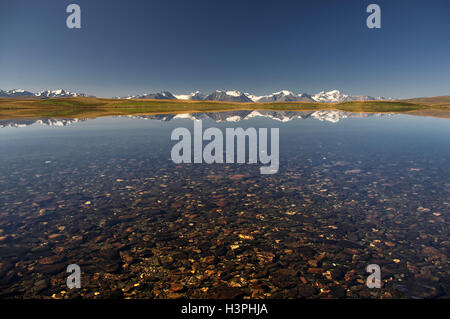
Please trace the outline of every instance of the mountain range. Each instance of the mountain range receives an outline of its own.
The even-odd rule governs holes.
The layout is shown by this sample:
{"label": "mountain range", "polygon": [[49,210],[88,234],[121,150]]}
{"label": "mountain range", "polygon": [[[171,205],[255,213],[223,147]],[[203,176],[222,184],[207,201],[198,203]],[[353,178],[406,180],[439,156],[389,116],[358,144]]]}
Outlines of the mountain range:
{"label": "mountain range", "polygon": [[253,102],[257,103],[268,102],[293,102],[295,101],[308,102],[337,103],[341,102],[356,101],[387,100],[387,98],[381,97],[373,97],[365,95],[358,96],[345,94],[337,90],[327,91],[329,92],[322,91],[313,95],[306,93],[295,93],[291,91],[284,90],[267,95],[259,96],[235,90],[223,91],[225,90],[217,90],[208,95],[204,95],[198,91],[187,94],[182,94],[178,95],[167,92],[156,93],[133,96],[121,97],[121,99],[143,99],[147,98],[154,99],[168,99],[191,100],[219,101],[230,102]]}
{"label": "mountain range", "polygon": [[20,89],[7,90],[9,91],[0,90],[0,97],[37,97],[41,98],[60,97],[95,97],[86,94],[80,93],[71,92],[63,89],[51,90],[46,90],[35,93]]}
{"label": "mountain range", "polygon": [[[334,90],[326,92],[322,91],[313,95],[306,93],[295,93],[291,91],[284,90],[266,95],[259,96],[235,90],[217,90],[208,95],[205,95],[198,91],[193,92],[189,94],[173,94],[167,91],[122,97],[114,97],[118,99],[154,99],[169,100],[173,99],[184,100],[198,100],[213,101],[258,103],[269,102],[293,102],[297,101],[304,102],[311,102],[334,103],[353,101],[387,100],[383,97],[373,97],[364,95],[358,96],[345,94],[338,90]],[[47,90],[35,93],[20,89],[16,89],[7,91],[0,90],[0,97],[34,97],[41,98],[64,97],[94,97],[81,93],[71,92],[63,89],[53,90]]]}

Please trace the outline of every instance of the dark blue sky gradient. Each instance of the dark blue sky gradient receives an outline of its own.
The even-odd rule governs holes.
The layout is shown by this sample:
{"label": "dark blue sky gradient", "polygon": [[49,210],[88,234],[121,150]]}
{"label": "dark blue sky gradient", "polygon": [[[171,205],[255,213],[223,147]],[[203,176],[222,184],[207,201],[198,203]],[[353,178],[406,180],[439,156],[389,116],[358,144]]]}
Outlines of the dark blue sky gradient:
{"label": "dark blue sky gradient", "polygon": [[[163,0],[159,1],[115,0],[0,0],[0,89],[24,88],[33,91],[62,88],[106,97],[166,90],[176,93],[186,93],[197,89],[207,93],[216,89],[236,89],[262,95],[283,89],[301,92],[315,93],[321,90],[339,89],[349,94],[366,94],[374,96],[407,97],[445,95],[450,93],[450,0],[369,0],[252,1],[242,0]],[[68,14],[64,11],[69,3],[80,4],[82,12],[82,30],[68,29],[65,24]],[[366,7],[371,3],[378,3],[382,10],[382,29],[366,28]]]}

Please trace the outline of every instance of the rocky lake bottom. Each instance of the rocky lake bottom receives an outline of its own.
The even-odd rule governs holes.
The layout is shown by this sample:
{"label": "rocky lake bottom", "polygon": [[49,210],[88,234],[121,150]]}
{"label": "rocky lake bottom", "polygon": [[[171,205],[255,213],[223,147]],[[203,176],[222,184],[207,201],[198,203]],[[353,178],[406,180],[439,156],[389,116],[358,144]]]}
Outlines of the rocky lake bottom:
{"label": "rocky lake bottom", "polygon": [[[112,117],[82,121],[49,121],[18,123],[10,121],[0,128],[0,286],[0,298],[332,298],[450,298],[449,236],[450,176],[450,120],[415,117],[403,115],[365,116],[342,113],[315,114],[298,112],[268,112],[254,116],[240,112],[233,114],[198,114],[191,116]],[[225,127],[280,127],[280,169],[276,175],[260,175],[259,164],[174,164],[170,158],[170,131],[177,127],[192,127],[192,118],[202,118],[205,126]],[[66,284],[68,264],[78,264],[82,272],[81,289],[68,289]],[[381,270],[382,288],[368,289],[366,266],[377,263]]]}

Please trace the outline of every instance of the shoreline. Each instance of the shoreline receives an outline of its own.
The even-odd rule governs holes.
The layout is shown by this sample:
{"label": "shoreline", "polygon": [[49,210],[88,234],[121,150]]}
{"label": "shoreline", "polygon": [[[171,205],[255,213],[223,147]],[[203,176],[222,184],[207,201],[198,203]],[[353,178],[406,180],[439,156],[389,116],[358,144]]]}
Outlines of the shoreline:
{"label": "shoreline", "polygon": [[332,110],[356,113],[383,113],[406,114],[420,116],[426,116],[442,118],[450,118],[450,96],[442,102],[442,97],[435,98],[440,102],[433,103],[433,98],[421,99],[386,101],[355,101],[339,103],[291,102],[257,103],[249,103],[209,101],[163,100],[136,99],[130,100],[107,99],[83,97],[79,98],[26,99],[0,98],[0,120],[17,119],[59,118],[88,118],[110,116],[138,115],[173,114],[193,113],[261,110],[268,111],[313,111]]}

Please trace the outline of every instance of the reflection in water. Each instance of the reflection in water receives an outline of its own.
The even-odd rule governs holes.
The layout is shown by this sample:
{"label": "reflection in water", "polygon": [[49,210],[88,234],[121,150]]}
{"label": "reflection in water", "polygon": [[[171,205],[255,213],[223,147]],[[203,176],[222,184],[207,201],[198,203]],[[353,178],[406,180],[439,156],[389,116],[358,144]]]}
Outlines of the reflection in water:
{"label": "reflection in water", "polygon": [[9,127],[13,127],[17,128],[26,127],[32,125],[52,126],[56,126],[60,127],[88,120],[86,119],[53,119],[49,118],[47,119],[32,120],[28,119],[0,120],[0,128]]}
{"label": "reflection in water", "polygon": [[302,119],[313,118],[322,121],[326,121],[336,123],[343,119],[353,117],[361,117],[361,118],[375,115],[380,117],[384,114],[362,113],[353,113],[335,110],[323,110],[319,111],[242,111],[220,112],[181,114],[174,115],[170,114],[165,114],[146,116],[129,116],[133,118],[152,119],[156,120],[169,121],[173,119],[184,119],[184,118],[196,120],[212,119],[217,122],[237,122],[257,117],[262,117],[284,122],[288,122],[295,119]]}
{"label": "reflection in water", "polygon": [[[448,145],[450,134],[448,120],[398,116],[381,117],[341,112],[248,112],[242,111],[183,115],[160,115],[131,118],[119,117],[95,119],[56,129],[37,125],[29,130],[3,129],[0,136],[0,297],[67,297],[195,298],[242,297],[265,298],[334,298],[448,297],[450,293],[448,254],[450,248],[449,233],[450,152]],[[171,129],[181,126],[192,127],[193,123],[183,118],[203,119],[204,127],[280,127],[280,173],[268,176],[259,174],[259,165],[243,165],[174,164],[170,159]],[[67,290],[65,285],[67,264],[78,263],[83,273],[81,290]],[[368,264],[380,264],[383,282],[383,289],[369,289],[365,284]],[[18,125],[32,122],[13,122]]]}
{"label": "reflection in water", "polygon": [[[195,120],[212,119],[217,122],[237,122],[243,120],[247,120],[256,117],[263,117],[285,122],[295,119],[302,119],[313,118],[322,121],[326,121],[334,123],[338,123],[342,119],[354,117],[382,116],[386,114],[362,113],[353,113],[335,110],[324,110],[320,111],[311,111],[307,112],[301,111],[242,111],[199,113],[169,114],[146,115],[138,116],[129,115],[125,117],[133,118],[159,120],[164,121],[169,121],[173,119],[190,119]],[[13,120],[0,120],[0,128],[7,127],[24,127],[32,125],[55,126],[64,126],[88,120],[86,119],[56,119],[46,118],[48,119],[31,120],[27,119],[21,120],[17,119]]]}

